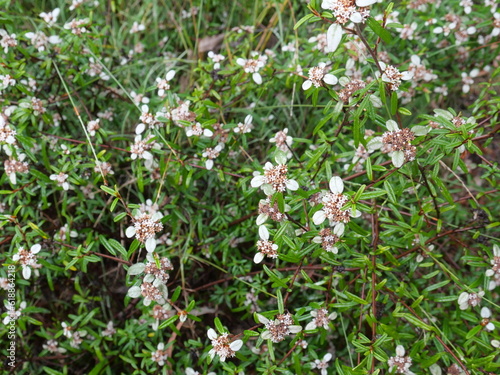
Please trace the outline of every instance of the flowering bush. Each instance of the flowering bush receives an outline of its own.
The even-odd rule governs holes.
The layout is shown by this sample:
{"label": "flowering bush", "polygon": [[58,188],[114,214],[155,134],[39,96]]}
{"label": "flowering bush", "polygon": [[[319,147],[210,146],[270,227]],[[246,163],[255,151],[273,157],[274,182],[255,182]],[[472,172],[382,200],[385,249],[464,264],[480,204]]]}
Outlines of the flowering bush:
{"label": "flowering bush", "polygon": [[130,7],[126,1],[9,2],[0,12],[0,148],[4,169],[0,177],[1,264],[0,276],[2,359],[6,372],[33,374],[214,374],[491,374],[500,372],[497,289],[500,284],[500,260],[498,208],[500,84],[500,10],[496,1],[415,1],[391,3],[373,0],[249,1],[140,2]]}

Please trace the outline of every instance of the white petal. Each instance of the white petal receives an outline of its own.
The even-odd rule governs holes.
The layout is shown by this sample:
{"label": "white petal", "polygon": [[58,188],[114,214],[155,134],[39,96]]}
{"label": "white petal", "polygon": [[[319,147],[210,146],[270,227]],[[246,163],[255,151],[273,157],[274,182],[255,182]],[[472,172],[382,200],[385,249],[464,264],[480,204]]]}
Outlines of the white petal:
{"label": "white petal", "polygon": [[420,126],[418,125],[411,128],[411,131],[415,133],[415,135],[419,136],[423,136],[427,134],[430,131],[430,127],[426,126]]}
{"label": "white petal", "polygon": [[128,290],[127,295],[128,296],[132,298],[138,298],[141,294],[141,290],[139,286],[133,286]]}
{"label": "white petal", "polygon": [[354,218],[356,218],[360,217],[362,213],[358,210],[354,210],[354,211],[351,210],[350,216]]}
{"label": "white petal", "polygon": [[252,115],[248,115],[245,117],[244,124],[248,125],[252,123],[253,119]]}
{"label": "white petal", "polygon": [[335,52],[335,51],[338,47],[341,41],[343,33],[342,27],[338,24],[337,23],[333,23],[329,28],[327,32],[327,44],[328,52]]}
{"label": "white petal", "polygon": [[420,65],[421,61],[420,57],[416,55],[412,55],[411,58],[411,62],[415,65]]}
{"label": "white petal", "polygon": [[169,81],[174,78],[174,77],[176,73],[174,70],[170,70],[166,75],[166,80]]}
{"label": "white petal", "polygon": [[277,164],[281,164],[282,165],[286,164],[287,160],[286,155],[282,152],[278,152],[275,157],[275,160]]}
{"label": "white petal", "polygon": [[371,5],[377,2],[377,0],[356,0],[356,5],[359,7],[366,7]]}
{"label": "white petal", "polygon": [[361,23],[363,19],[361,14],[359,12],[355,12],[351,14],[350,19],[353,23]]}
{"label": "white petal", "polygon": [[496,244],[494,245],[493,246],[493,252],[494,256],[500,256],[500,247]]}
{"label": "white petal", "polygon": [[316,324],[313,319],[313,321],[312,321],[306,325],[305,330],[308,331],[313,330],[317,328]]}
{"label": "white petal", "polygon": [[267,221],[268,217],[268,215],[261,213],[263,214],[259,214],[256,220],[256,224],[258,225],[262,225],[263,224]]}
{"label": "white petal", "polygon": [[392,162],[396,168],[400,168],[404,163],[405,159],[404,154],[402,151],[394,151],[392,155]]}
{"label": "white petal", "polygon": [[326,218],[325,212],[323,210],[319,210],[314,214],[312,219],[315,225],[319,225],[324,222],[324,221]]}
{"label": "white petal", "polygon": [[146,265],[143,263],[138,263],[129,267],[128,271],[127,272],[128,275],[136,275],[141,274],[144,270]]}
{"label": "white petal", "polygon": [[465,303],[468,302],[469,296],[470,295],[466,292],[462,292],[459,296],[458,300],[458,304],[460,304],[460,305]]}
{"label": "white petal", "polygon": [[335,75],[331,74],[326,74],[323,79],[324,82],[330,85],[335,85],[338,81],[337,77]]}
{"label": "white petal", "polygon": [[145,243],[146,250],[149,252],[153,252],[155,250],[156,246],[156,239],[153,237],[149,238],[148,238]]}
{"label": "white petal", "polygon": [[270,339],[271,339],[272,335],[271,335],[270,331],[266,330],[261,333],[261,338],[265,340]]}
{"label": "white petal", "polygon": [[289,190],[294,191],[298,190],[299,188],[299,184],[294,180],[289,180],[286,182],[286,186]]}
{"label": "white petal", "polygon": [[268,319],[262,315],[257,313],[256,315],[257,317],[258,322],[263,324],[267,324],[269,321],[269,319]]}
{"label": "white petal", "polygon": [[333,232],[334,234],[340,237],[344,234],[345,228],[345,224],[343,223],[339,223],[334,227]]}
{"label": "white petal", "polygon": [[207,335],[210,340],[214,340],[217,339],[218,336],[215,330],[211,328],[210,328],[207,333]]}
{"label": "white petal", "polygon": [[274,194],[275,192],[271,185],[267,184],[263,184],[262,187],[263,192],[268,196],[270,196]]}
{"label": "white petal", "polygon": [[203,134],[204,136],[209,137],[213,136],[213,132],[212,131],[208,129],[204,129]]}
{"label": "white petal", "polygon": [[137,125],[135,131],[136,134],[140,134],[143,133],[146,127],[147,126],[143,123],[141,123]]}
{"label": "white petal", "polygon": [[236,61],[237,64],[241,66],[244,66],[246,64],[246,60],[242,58],[238,58]]}
{"label": "white petal", "polygon": [[489,331],[493,331],[495,328],[494,324],[490,322],[484,327]]}
{"label": "white petal", "polygon": [[256,253],[253,259],[254,263],[259,264],[264,259],[265,255],[263,253],[259,252],[257,253]]}
{"label": "white petal", "polygon": [[237,351],[240,350],[243,344],[243,341],[241,340],[235,340],[229,345],[230,347],[233,351]]}
{"label": "white petal", "polygon": [[330,179],[329,184],[329,186],[332,193],[338,194],[342,193],[344,189],[344,185],[342,179],[338,176],[334,176]]}
{"label": "white petal", "polygon": [[398,345],[396,348],[396,352],[397,356],[402,357],[405,355],[405,350],[403,346],[402,345]]}
{"label": "white petal", "polygon": [[253,72],[252,77],[255,83],[260,84],[258,85],[262,84],[262,78],[260,74],[258,73],[254,73]]}
{"label": "white petal", "polygon": [[28,266],[23,266],[22,274],[23,274],[24,279],[29,279],[31,275],[31,268]]}
{"label": "white petal", "polygon": [[135,227],[133,226],[131,226],[127,228],[125,233],[128,238],[130,238],[134,236],[136,232]]}
{"label": "white petal", "polygon": [[302,85],[302,89],[305,91],[309,89],[312,85],[312,81],[308,80],[307,80],[305,81],[304,81]]}
{"label": "white petal", "polygon": [[409,80],[413,78],[413,74],[412,73],[408,71],[405,71],[401,73],[401,79],[407,81],[405,80]]}
{"label": "white petal", "polygon": [[264,183],[264,179],[265,180],[263,175],[256,175],[251,181],[251,186],[255,188],[259,187]]}
{"label": "white petal", "polygon": [[208,159],[207,161],[206,159],[205,165],[208,170],[211,170],[213,168],[214,162],[212,159]]}
{"label": "white petal", "polygon": [[482,318],[490,318],[491,316],[491,311],[488,307],[484,307],[481,309],[481,313],[480,313]]}
{"label": "white petal", "polygon": [[37,254],[41,249],[41,245],[40,244],[36,244],[34,245],[30,248],[30,252],[33,254]]}
{"label": "white petal", "polygon": [[374,138],[368,142],[367,146],[368,150],[372,152],[379,149],[383,146],[382,137],[376,137]]}
{"label": "white petal", "polygon": [[302,327],[299,325],[291,325],[290,327],[289,325],[289,329],[291,333],[297,333],[301,331],[302,331]]}
{"label": "white petal", "polygon": [[387,130],[390,131],[395,131],[399,130],[398,124],[393,120],[388,120],[386,123]]}
{"label": "white petal", "polygon": [[142,156],[145,160],[149,160],[153,159],[153,155],[148,151],[144,151],[142,155]]}
{"label": "white petal", "polygon": [[260,225],[259,228],[259,237],[263,240],[269,240],[269,232],[266,226],[262,225]]}
{"label": "white petal", "polygon": [[315,236],[312,240],[313,243],[321,244],[322,242],[322,237],[320,236]]}
{"label": "white petal", "polygon": [[332,355],[331,353],[327,353],[323,358],[323,361],[326,362],[330,361],[332,359]]}

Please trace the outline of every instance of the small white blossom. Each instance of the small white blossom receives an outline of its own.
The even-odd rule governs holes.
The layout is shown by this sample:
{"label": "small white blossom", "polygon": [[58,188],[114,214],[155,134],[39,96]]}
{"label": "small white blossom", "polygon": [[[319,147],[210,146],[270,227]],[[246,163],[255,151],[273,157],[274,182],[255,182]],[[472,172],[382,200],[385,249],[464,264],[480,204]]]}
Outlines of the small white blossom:
{"label": "small white blossom", "polygon": [[219,70],[220,68],[220,62],[224,60],[225,58],[224,56],[220,54],[216,54],[212,51],[208,51],[208,56],[214,63],[213,69],[215,70]]}
{"label": "small white blossom", "polygon": [[60,174],[54,174],[50,175],[50,180],[56,181],[58,185],[62,187],[64,190],[68,190],[70,187],[69,183],[68,182],[67,183],[68,175],[63,172],[58,173]]}
{"label": "small white blossom", "polygon": [[337,77],[332,74],[326,73],[326,63],[321,62],[323,63],[319,63],[317,67],[314,67],[309,70],[309,79],[305,81],[302,85],[303,90],[307,90],[314,85],[316,88],[321,87],[323,82],[324,82],[330,85],[335,85],[338,81]]}
{"label": "small white blossom", "polygon": [[159,77],[156,78],[156,81],[158,90],[158,94],[161,98],[165,95],[166,91],[170,89],[170,85],[168,82],[172,80],[174,77],[176,73],[174,70],[169,70],[166,74],[165,78],[163,79]]}
{"label": "small white blossom", "polygon": [[288,178],[287,173],[288,173],[288,169],[286,165],[287,158],[283,153],[279,153],[275,156],[276,166],[269,162],[266,163],[264,167],[264,173],[262,176],[259,171],[253,173],[254,177],[251,181],[251,187],[260,187],[266,195],[271,195],[277,192],[283,192],[287,189],[293,191],[298,190],[299,186],[297,181]]}
{"label": "small white blossom", "polygon": [[60,8],[56,8],[52,11],[47,13],[45,12],[40,13],[40,15],[39,16],[47,23],[49,27],[52,27],[55,23],[60,13]]}
{"label": "small white blossom", "polygon": [[269,230],[263,225],[259,225],[259,235],[260,239],[256,244],[258,251],[255,255],[253,260],[257,264],[263,260],[265,256],[275,259],[278,255],[277,248],[278,250],[278,245],[273,242],[269,240]]}
{"label": "small white blossom", "polygon": [[147,252],[153,252],[156,247],[156,243],[155,234],[163,229],[163,224],[158,221],[162,218],[162,214],[158,212],[152,215],[147,213],[141,212],[133,218],[133,226],[128,227],[126,231],[126,236],[130,238],[135,236],[138,241],[145,244]]}
{"label": "small white blossom", "polygon": [[224,333],[219,336],[214,329],[210,328],[207,333],[208,338],[211,340],[212,348],[209,352],[210,357],[213,359],[216,354],[219,356],[221,361],[224,362],[228,358],[234,357],[236,351],[240,350],[243,344],[242,340],[231,341],[228,333]]}

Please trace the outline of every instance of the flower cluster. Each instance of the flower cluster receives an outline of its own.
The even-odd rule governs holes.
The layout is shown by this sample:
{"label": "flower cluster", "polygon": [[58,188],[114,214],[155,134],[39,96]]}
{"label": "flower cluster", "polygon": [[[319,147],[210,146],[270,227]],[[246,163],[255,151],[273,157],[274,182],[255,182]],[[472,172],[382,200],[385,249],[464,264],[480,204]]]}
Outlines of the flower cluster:
{"label": "flower cluster", "polygon": [[263,225],[259,225],[259,234],[260,240],[258,240],[256,245],[258,251],[255,255],[253,260],[257,264],[261,262],[266,256],[274,259],[278,257],[277,248],[278,250],[278,245],[273,242],[269,240],[269,230]]}
{"label": "flower cluster", "polygon": [[40,253],[41,247],[40,243],[35,245],[31,246],[30,250],[27,250],[22,247],[19,248],[17,253],[12,257],[12,260],[20,263],[22,267],[22,274],[25,279],[29,279],[31,275],[31,268],[35,269],[43,267],[37,263],[37,258],[36,254]]}
{"label": "flower cluster", "polygon": [[490,261],[492,265],[491,269],[488,269],[485,274],[488,277],[494,278],[489,282],[488,289],[491,290],[495,289],[499,284],[500,286],[500,248],[496,243],[493,247],[493,259]]}
{"label": "flower cluster", "polygon": [[313,318],[311,322],[306,325],[305,330],[313,330],[319,327],[323,327],[325,329],[329,329],[329,322],[337,317],[337,313],[335,312],[328,314],[328,310],[324,308],[314,310],[310,313]]}
{"label": "flower cluster", "polygon": [[208,337],[211,341],[212,348],[209,352],[210,357],[213,359],[216,354],[219,356],[221,361],[224,362],[228,358],[234,357],[236,352],[242,348],[243,342],[242,340],[231,340],[228,333],[224,333],[219,336],[214,329],[210,328],[207,333]]}
{"label": "flower cluster", "polygon": [[399,345],[396,348],[396,356],[389,358],[388,363],[390,370],[396,369],[396,373],[399,374],[411,375],[415,375],[410,369],[412,364],[412,360],[409,356],[405,356],[405,350],[403,346]]}
{"label": "flower cluster", "polygon": [[470,307],[474,307],[479,305],[485,293],[484,291],[479,291],[481,292],[475,293],[462,292],[458,298],[458,302],[460,310],[465,310],[469,308]]}
{"label": "flower cluster", "polygon": [[262,84],[262,78],[259,72],[267,63],[267,55],[261,55],[255,51],[251,51],[249,59],[239,58],[236,61],[237,64],[243,67],[245,73],[251,73],[253,81],[258,84]]}
{"label": "flower cluster", "polygon": [[416,132],[409,129],[408,128],[400,129],[394,120],[387,120],[386,125],[388,130],[380,137],[375,137],[367,143],[367,147],[369,151],[374,151],[382,148],[382,151],[389,152],[391,156],[393,165],[398,168],[402,166],[406,162],[414,160],[416,155],[416,147],[411,144],[416,135],[422,135],[426,134],[427,130],[424,126],[422,130]]}
{"label": "flower cluster", "polygon": [[153,252],[156,247],[156,243],[155,234],[163,229],[163,224],[159,220],[164,216],[158,212],[152,215],[144,212],[139,212],[133,219],[133,226],[128,227],[126,231],[126,236],[130,238],[135,236],[138,241],[145,244],[146,250],[149,252]]}
{"label": "flower cluster", "polygon": [[264,167],[264,175],[262,175],[258,172],[254,172],[254,176],[251,182],[251,187],[260,187],[268,197],[276,192],[283,192],[287,189],[294,191],[299,189],[299,184],[294,180],[287,177],[288,169],[286,165],[287,159],[283,153],[278,153],[275,158],[277,164],[275,167],[271,162],[267,162]]}
{"label": "flower cluster", "polygon": [[312,218],[315,225],[321,225],[327,218],[330,222],[330,225],[333,226],[333,234],[339,237],[343,235],[346,223],[350,221],[351,217],[358,217],[362,214],[358,211],[353,211],[350,209],[343,209],[349,199],[347,195],[342,194],[344,189],[344,184],[341,178],[337,176],[333,176],[329,182],[330,192],[323,195],[321,201],[323,205],[323,208],[315,213]]}
{"label": "flower cluster", "polygon": [[276,319],[270,320],[260,314],[257,314],[258,321],[263,324],[264,324],[266,329],[261,333],[261,337],[266,340],[268,339],[275,343],[283,341],[287,335],[299,333],[303,328],[299,325],[295,325],[291,314],[287,313],[285,314],[280,314],[276,315]]}

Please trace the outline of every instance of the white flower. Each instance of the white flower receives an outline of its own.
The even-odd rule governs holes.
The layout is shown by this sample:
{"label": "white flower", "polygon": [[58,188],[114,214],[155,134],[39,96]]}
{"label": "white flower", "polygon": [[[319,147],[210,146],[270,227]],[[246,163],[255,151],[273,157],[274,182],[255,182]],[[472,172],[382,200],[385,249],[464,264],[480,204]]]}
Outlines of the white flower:
{"label": "white flower", "polygon": [[49,176],[50,180],[57,181],[57,184],[63,188],[64,190],[68,190],[69,188],[70,187],[68,182],[66,181],[68,177],[68,175],[62,172],[58,173],[60,174],[53,174]]}
{"label": "white flower", "polygon": [[156,78],[158,93],[159,96],[162,97],[165,95],[166,90],[170,90],[170,86],[168,82],[172,80],[174,77],[176,73],[174,70],[169,70],[166,74],[165,78],[163,79],[159,77]]}
{"label": "white flower", "polygon": [[303,90],[307,90],[314,85],[317,88],[321,86],[323,81],[328,84],[332,85],[336,84],[338,81],[337,77],[332,74],[328,74],[325,72],[326,68],[326,63],[321,62],[323,63],[319,63],[317,67],[314,67],[309,70],[309,79],[305,81],[302,85]]}
{"label": "white flower", "polygon": [[213,69],[215,70],[219,70],[220,68],[220,62],[224,60],[225,58],[224,56],[220,54],[216,54],[212,51],[208,51],[208,56],[214,63]]}
{"label": "white flower", "polygon": [[494,324],[490,321],[491,315],[491,310],[487,307],[483,307],[480,313],[483,320],[481,323],[485,328],[485,329],[489,331],[493,331],[495,328]]}
{"label": "white flower", "polygon": [[36,254],[40,252],[41,248],[41,244],[36,244],[30,247],[30,251],[26,250],[22,247],[18,248],[18,253],[14,254],[12,258],[14,261],[18,261],[21,263],[23,276],[25,279],[29,279],[31,275],[31,268],[38,268],[41,266],[37,262]]}
{"label": "white flower", "polygon": [[396,373],[408,375],[416,375],[411,371],[409,370],[412,364],[412,359],[405,355],[405,350],[403,346],[399,345],[396,348],[396,356],[389,358],[388,363],[391,372],[396,367]]}
{"label": "white flower", "polygon": [[67,338],[71,338],[73,336],[72,327],[67,324],[66,322],[62,322],[61,325],[63,328],[63,335],[67,337]]}
{"label": "white flower", "polygon": [[[392,91],[396,91],[399,87],[401,83],[401,80],[405,80],[404,81],[412,79],[413,77],[412,73],[407,71],[401,73],[396,67],[391,65],[387,65],[383,62],[379,62],[380,67],[382,71],[382,81],[388,83],[389,87]],[[377,72],[376,76],[380,76],[380,72]]]}
{"label": "white flower", "polygon": [[327,329],[329,328],[328,323],[329,325],[329,321],[333,320],[337,317],[337,313],[335,312],[332,313],[328,315],[328,310],[324,309],[326,308],[322,308],[320,309],[311,311],[311,315],[314,319],[306,325],[305,329],[306,331],[311,330],[313,330],[319,327],[324,327],[322,328]]}
{"label": "white flower", "polygon": [[210,328],[207,333],[208,338],[211,340],[212,348],[209,352],[210,357],[213,359],[216,354],[219,355],[221,361],[223,362],[229,357],[234,357],[236,351],[240,350],[243,344],[243,340],[236,340],[231,342],[228,333],[223,333],[219,337],[214,329]]}
{"label": "white flower", "polygon": [[328,363],[332,358],[332,354],[328,353],[326,354],[325,354],[322,360],[316,359],[312,364],[312,368],[316,368],[321,370],[321,375],[327,375],[327,368],[329,367]]}
{"label": "white flower", "polygon": [[265,325],[266,329],[261,333],[261,338],[265,340],[270,340],[275,343],[283,341],[287,335],[291,334],[295,334],[301,331],[302,327],[299,325],[295,325],[292,317],[290,313],[276,315],[276,320],[270,320],[262,315],[257,313],[256,315],[259,322]]}
{"label": "white flower", "polygon": [[258,252],[255,255],[253,259],[256,264],[260,263],[264,258],[266,256],[274,259],[277,258],[278,254],[277,252],[278,246],[271,241],[269,241],[269,230],[263,225],[259,225],[259,235],[260,239],[257,243]]}
{"label": "white flower", "polygon": [[477,293],[473,293],[463,292],[461,293],[458,299],[459,308],[462,310],[466,310],[470,307],[474,307],[479,305],[481,300],[485,293],[484,291],[481,291]]}
{"label": "white flower", "polygon": [[479,69],[475,68],[468,74],[464,72],[461,73],[462,81],[463,83],[462,90],[465,94],[469,92],[471,87],[474,83],[474,78],[476,78],[479,74]]}
{"label": "white flower", "polygon": [[350,209],[342,210],[343,206],[347,203],[348,197],[342,193],[344,189],[344,185],[342,180],[339,176],[335,176],[330,179],[329,185],[331,193],[327,193],[322,197],[323,208],[315,213],[312,219],[315,225],[319,225],[327,219],[330,221],[330,225],[334,226],[334,234],[340,237],[344,234],[345,224],[349,222],[351,217],[358,217],[362,214],[358,211],[352,212]]}
{"label": "white flower", "polygon": [[3,319],[3,323],[4,325],[8,325],[11,321],[14,321],[18,319],[22,314],[22,310],[23,310],[27,307],[27,303],[24,301],[20,302],[19,309],[16,310],[7,300],[4,300],[4,303],[7,310],[7,316]]}
{"label": "white flower", "polygon": [[250,55],[252,56],[248,59],[238,58],[236,61],[237,64],[243,67],[244,71],[247,73],[252,73],[252,78],[256,84],[262,84],[262,76],[258,73],[260,69],[264,67],[267,61],[267,56],[261,55],[256,51],[252,51]]}
{"label": "white flower", "polygon": [[216,147],[212,148],[206,148],[202,154],[203,157],[207,158],[205,165],[208,170],[212,170],[214,163],[213,159],[215,159],[219,155],[223,148],[223,144],[218,144]]}
{"label": "white flower", "polygon": [[159,366],[163,366],[168,357],[167,352],[165,349],[164,343],[160,343],[157,345],[157,349],[156,351],[151,353],[151,359],[155,362],[157,362]]}
{"label": "white flower", "polygon": [[253,123],[252,125],[253,118],[251,115],[247,115],[243,123],[238,123],[236,128],[233,129],[234,132],[243,134],[252,132],[253,127]]}
{"label": "white flower", "polygon": [[288,179],[287,174],[288,170],[286,164],[287,159],[285,154],[281,153],[277,153],[275,160],[277,164],[276,166],[269,162],[266,163],[264,167],[264,173],[262,176],[259,171],[253,173],[254,177],[251,181],[251,187],[260,187],[266,195],[271,195],[275,192],[283,192],[287,189],[294,191],[298,190],[299,187],[298,182],[292,179]]}
{"label": "white flower", "polygon": [[53,11],[47,13],[45,12],[40,13],[40,15],[39,16],[47,23],[49,27],[52,27],[55,23],[60,13],[60,9],[59,8],[55,8]]}
{"label": "white flower", "polygon": [[133,25],[129,32],[131,34],[138,33],[140,31],[144,31],[145,29],[145,25],[139,23],[135,21],[133,24]]}
{"label": "white flower", "polygon": [[163,216],[161,213],[157,212],[155,214],[151,215],[147,213],[141,212],[133,218],[134,225],[127,228],[126,232],[126,236],[130,238],[131,237],[135,236],[138,241],[145,244],[146,250],[149,252],[153,252],[156,247],[156,243],[155,234],[163,229],[163,225],[159,221]]}

